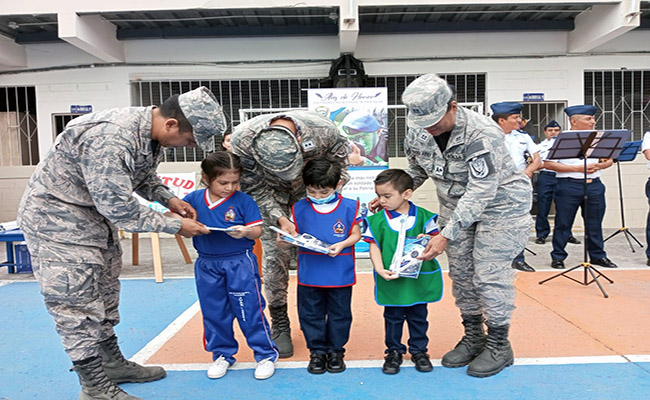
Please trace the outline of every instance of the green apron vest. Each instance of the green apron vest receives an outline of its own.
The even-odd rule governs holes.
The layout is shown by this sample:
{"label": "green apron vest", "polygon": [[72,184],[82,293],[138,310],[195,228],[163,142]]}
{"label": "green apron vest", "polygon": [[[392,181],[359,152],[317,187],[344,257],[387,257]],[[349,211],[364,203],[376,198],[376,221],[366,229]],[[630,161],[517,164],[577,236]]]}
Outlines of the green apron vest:
{"label": "green apron vest", "polygon": [[[386,281],[375,273],[375,297],[378,304],[385,306],[406,306],[437,301],[441,299],[443,289],[441,269],[437,260],[423,262],[418,279],[402,277],[391,281]],[[366,218],[374,238],[381,251],[384,269],[389,269],[397,244],[399,233],[391,228],[388,223],[386,214],[383,210]],[[435,214],[417,206],[416,219],[414,226],[406,232],[407,238],[414,238],[419,234],[424,233],[425,224]]]}

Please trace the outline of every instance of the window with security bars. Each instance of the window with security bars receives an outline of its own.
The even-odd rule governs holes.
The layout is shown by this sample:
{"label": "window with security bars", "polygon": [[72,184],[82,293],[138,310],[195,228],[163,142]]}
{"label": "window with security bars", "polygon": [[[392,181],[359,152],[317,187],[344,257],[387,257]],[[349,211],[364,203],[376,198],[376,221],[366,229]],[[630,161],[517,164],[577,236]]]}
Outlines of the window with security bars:
{"label": "window with security bars", "polygon": [[650,130],[650,70],[620,70],[615,71],[584,71],[584,98],[585,104],[590,104],[597,107],[596,120],[596,129],[629,129],[633,131],[631,140],[642,140],[644,132]]}
{"label": "window with security bars", "polygon": [[[212,91],[223,108],[231,130],[241,122],[240,111],[247,110],[247,115],[251,115],[251,110],[271,112],[289,109],[307,108],[307,89],[314,88],[328,87],[324,78],[312,78],[310,79],[262,79],[240,80],[192,80],[160,81],[135,81],[131,83],[132,93],[132,105],[137,106],[159,105],[171,95],[183,93],[201,86],[206,86]],[[367,79],[367,87],[388,87],[389,121],[388,129],[390,133],[388,154],[392,157],[404,157],[403,142],[406,131],[406,108],[401,106],[401,95],[404,90],[418,75],[409,76],[372,76]],[[449,74],[451,75],[440,75],[457,88],[457,98],[459,102],[485,103],[485,74]],[[204,152],[198,148],[175,148],[167,149],[164,162],[199,161],[204,158]]]}
{"label": "window with security bars", "polygon": [[53,119],[54,135],[57,136],[62,133],[68,123],[73,119],[84,114],[74,113],[67,113],[65,114],[53,114],[52,117]]}
{"label": "window with security bars", "polygon": [[0,166],[23,166],[36,165],[39,161],[36,103],[35,87],[0,87]]}

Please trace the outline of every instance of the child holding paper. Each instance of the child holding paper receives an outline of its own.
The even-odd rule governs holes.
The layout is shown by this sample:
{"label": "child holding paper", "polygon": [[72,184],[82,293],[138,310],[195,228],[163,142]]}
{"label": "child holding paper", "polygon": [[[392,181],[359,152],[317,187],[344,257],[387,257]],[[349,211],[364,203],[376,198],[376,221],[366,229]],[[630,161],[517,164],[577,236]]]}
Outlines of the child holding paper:
{"label": "child holding paper", "polygon": [[254,240],[260,237],[262,232],[262,218],[257,205],[250,196],[237,190],[242,170],[241,162],[237,156],[225,151],[217,151],[207,156],[201,163],[202,181],[207,187],[190,193],[183,199],[197,211],[197,220],[213,230],[211,234],[193,237],[193,244],[199,254],[195,264],[195,278],[203,317],[205,350],[212,352],[214,361],[207,371],[208,377],[212,379],[221,378],[235,362],[234,356],[239,348],[233,332],[233,320],[235,316],[249,346],[253,349],[257,365],[253,376],[258,379],[266,379],[273,375],[276,361],[279,355],[278,350],[270,335],[270,328],[263,312],[265,304],[261,291],[257,260],[253,252]]}
{"label": "child holding paper", "polygon": [[345,198],[336,192],[336,188],[341,184],[341,167],[324,158],[310,160],[305,166],[302,174],[306,189],[307,198],[299,201],[292,206],[292,220],[298,233],[307,233],[327,243],[331,243],[328,254],[323,254],[300,247],[298,253],[298,262],[297,273],[298,277],[297,298],[299,321],[311,355],[307,371],[314,374],[343,372],[346,368],[343,358],[352,320],[351,305],[352,286],[356,283],[354,245],[361,237],[360,228],[359,205],[357,201]]}
{"label": "child holding paper", "polygon": [[408,349],[416,369],[421,372],[430,372],[433,368],[427,353],[428,338],[427,303],[438,301],[442,295],[442,283],[440,266],[435,259],[423,262],[417,279],[400,277],[395,272],[390,270],[391,264],[398,263],[401,257],[405,238],[413,239],[425,235],[438,235],[437,219],[438,215],[414,205],[409,200],[413,193],[413,180],[405,171],[398,169],[389,169],[380,173],[375,180],[375,188],[382,210],[366,218],[368,228],[364,235],[364,240],[370,244],[370,255],[375,271],[375,295],[377,303],[384,306],[386,357],[381,371],[387,374],[395,374],[399,372],[406,346],[401,343],[403,324],[406,319],[409,331]]}

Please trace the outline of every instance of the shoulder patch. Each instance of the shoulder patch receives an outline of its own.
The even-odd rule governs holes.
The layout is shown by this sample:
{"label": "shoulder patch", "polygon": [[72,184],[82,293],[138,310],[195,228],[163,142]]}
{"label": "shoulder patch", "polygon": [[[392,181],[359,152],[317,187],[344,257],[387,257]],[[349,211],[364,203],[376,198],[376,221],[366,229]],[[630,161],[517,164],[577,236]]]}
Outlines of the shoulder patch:
{"label": "shoulder patch", "polygon": [[477,179],[481,179],[485,178],[494,173],[494,168],[488,154],[483,154],[473,158],[469,160],[470,173],[473,178]]}

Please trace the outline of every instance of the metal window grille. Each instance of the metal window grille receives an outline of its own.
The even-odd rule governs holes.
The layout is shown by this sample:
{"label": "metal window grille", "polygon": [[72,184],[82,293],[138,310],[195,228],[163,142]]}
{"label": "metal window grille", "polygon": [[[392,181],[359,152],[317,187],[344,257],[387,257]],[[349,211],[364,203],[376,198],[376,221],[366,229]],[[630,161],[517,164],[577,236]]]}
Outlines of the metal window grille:
{"label": "metal window grille", "polygon": [[528,120],[525,126],[525,131],[534,137],[537,144],[546,139],[544,132],[544,127],[552,120],[557,121],[565,131],[569,129],[568,120],[563,112],[563,111],[566,106],[566,101],[560,101],[556,102],[524,102],[523,117]]}
{"label": "metal window grille", "polygon": [[35,87],[0,87],[0,166],[36,165],[39,161]]}
{"label": "metal window grille", "polygon": [[584,98],[585,104],[591,104],[597,107],[596,122],[596,127],[600,129],[629,129],[633,131],[631,140],[642,140],[644,132],[650,130],[650,70],[631,70],[609,71],[599,70],[601,71],[584,71]]}
{"label": "metal window grille", "polygon": [[[321,78],[309,79],[262,79],[240,80],[199,80],[135,81],[131,83],[133,106],[159,105],[170,96],[188,91],[201,86],[206,86],[213,92],[222,106],[232,128],[242,122],[242,118],[254,116],[264,112],[278,112],[284,109],[307,108],[307,89],[320,87],[325,80]],[[367,87],[388,87],[389,116],[388,127],[390,133],[389,142],[389,156],[404,156],[403,142],[406,131],[406,108],[401,106],[401,95],[404,90],[418,76],[376,76],[367,78]],[[485,74],[449,74],[451,75],[440,75],[457,88],[457,99],[459,103],[485,103]],[[201,161],[204,156],[203,151],[197,148],[173,148],[166,151],[164,162]]]}
{"label": "metal window grille", "polygon": [[64,114],[53,114],[52,117],[53,118],[54,134],[55,137],[59,135],[65,128],[68,123],[73,119],[84,114],[72,113],[68,113]]}

